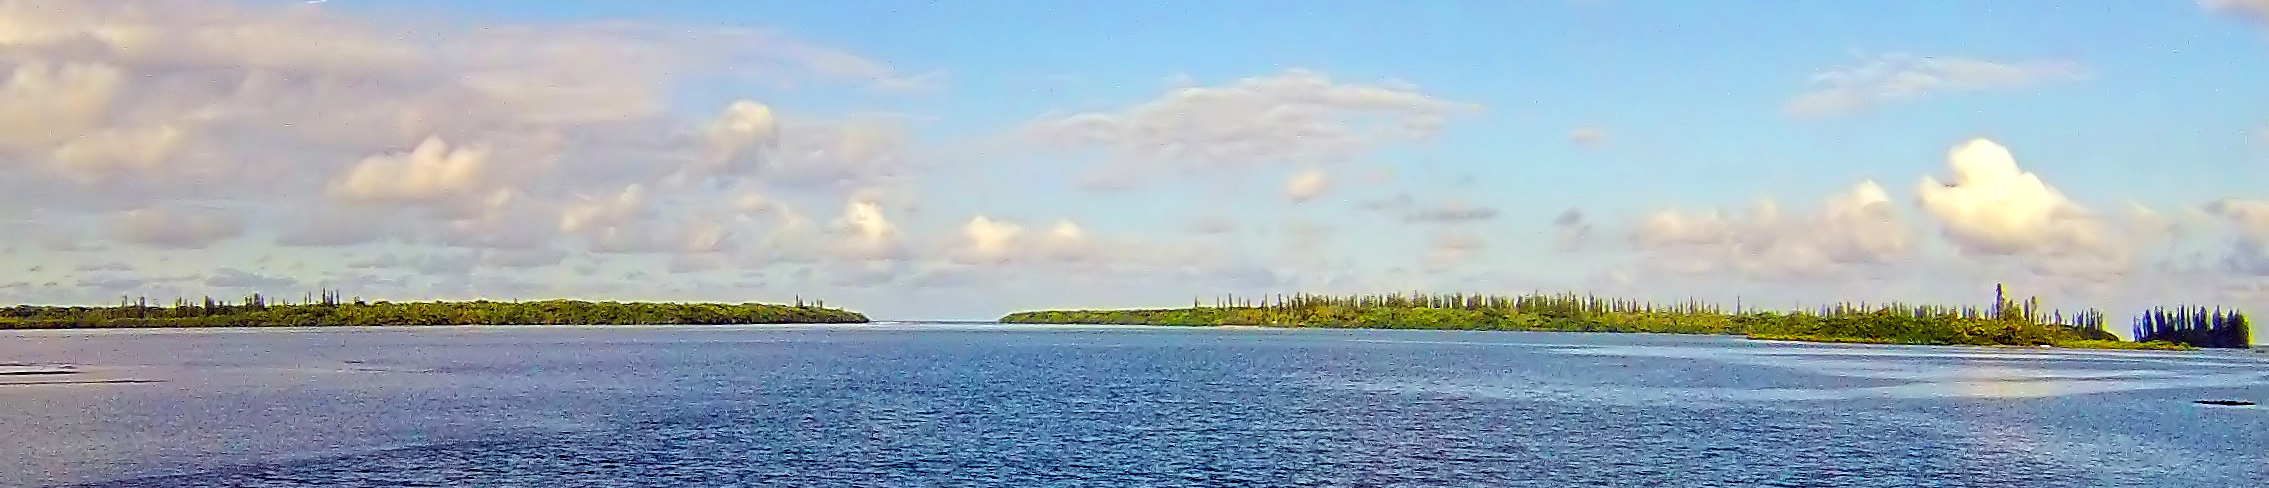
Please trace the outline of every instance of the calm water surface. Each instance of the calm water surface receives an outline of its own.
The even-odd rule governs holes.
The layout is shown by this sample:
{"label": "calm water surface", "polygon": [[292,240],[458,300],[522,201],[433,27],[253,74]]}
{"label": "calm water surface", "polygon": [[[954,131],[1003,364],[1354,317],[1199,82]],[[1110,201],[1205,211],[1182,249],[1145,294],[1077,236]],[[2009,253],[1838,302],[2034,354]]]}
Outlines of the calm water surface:
{"label": "calm water surface", "polygon": [[1208,329],[907,324],[704,328],[493,328],[16,332],[0,334],[0,363],[71,363],[79,380],[153,380],[147,383],[0,385],[0,486],[1178,486],[1774,486],[2211,487],[2260,486],[2269,476],[2269,409],[2200,406],[2193,399],[2269,400],[2269,356],[2251,353],[2129,353],[1960,348],[1772,344],[1717,337],[1421,331]]}

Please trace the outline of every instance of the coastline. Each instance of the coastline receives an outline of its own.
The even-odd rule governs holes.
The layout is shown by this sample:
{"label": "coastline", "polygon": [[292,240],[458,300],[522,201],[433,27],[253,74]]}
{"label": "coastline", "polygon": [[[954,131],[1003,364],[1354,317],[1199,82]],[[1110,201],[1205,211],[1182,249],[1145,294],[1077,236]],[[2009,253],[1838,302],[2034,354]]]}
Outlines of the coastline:
{"label": "coastline", "polygon": [[[1210,306],[1198,303],[1182,308],[1022,311],[1000,318],[1003,324],[1075,324],[1147,326],[1483,330],[1560,332],[1652,333],[1738,336],[1761,341],[1897,345],[1998,346],[2128,350],[2192,350],[2204,347],[2248,347],[2230,337],[2244,337],[2246,324],[2240,312],[2154,309],[2138,320],[2170,323],[2168,336],[2154,332],[2144,341],[2126,341],[2104,329],[2104,314],[2092,308],[2070,313],[2039,308],[2037,299],[2011,300],[1996,286],[1994,305],[1963,307],[1891,303],[1876,305],[1831,304],[1814,310],[1726,310],[1698,301],[1666,305],[1574,294],[1513,296],[1396,294],[1348,296],[1274,295],[1255,300],[1227,297]],[[2211,330],[2222,343],[2196,341],[2201,330]]]}
{"label": "coastline", "polygon": [[[1929,342],[1902,342],[1885,338],[1663,331],[1621,330],[1574,330],[1550,328],[1501,328],[1419,327],[1397,324],[1291,323],[1263,324],[1201,324],[1158,322],[1072,322],[1034,321],[1012,315],[1003,318],[999,323],[1021,325],[1089,325],[1198,328],[1244,330],[1293,329],[1449,330],[1553,333],[1642,334],[1737,337],[1760,342],[1905,346],[1941,346],[2023,348],[2045,347],[2067,349],[2154,351],[2194,351],[2200,348],[2175,343],[2098,340],[2074,340],[2032,345],[2014,344],[1976,344]],[[1077,311],[1039,311],[1019,313],[1057,313]]]}
{"label": "coastline", "polygon": [[235,304],[207,301],[193,305],[185,301],[162,307],[138,304],[97,307],[73,306],[28,306],[0,307],[0,330],[342,327],[351,326],[376,327],[615,326],[666,325],[859,324],[871,322],[864,314],[810,304],[671,302],[598,302],[571,300],[516,301],[347,302],[330,299],[318,303],[270,304],[256,296]]}

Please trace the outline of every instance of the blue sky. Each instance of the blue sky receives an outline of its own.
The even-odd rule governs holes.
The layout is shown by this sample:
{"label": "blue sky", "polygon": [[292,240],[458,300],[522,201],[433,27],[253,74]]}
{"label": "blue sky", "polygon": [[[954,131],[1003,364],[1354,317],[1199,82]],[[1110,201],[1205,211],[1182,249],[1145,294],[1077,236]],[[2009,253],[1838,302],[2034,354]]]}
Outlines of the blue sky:
{"label": "blue sky", "polygon": [[0,122],[1,200],[0,301],[62,303],[337,288],[372,297],[771,300],[817,296],[885,318],[983,318],[1032,307],[1173,305],[1211,293],[1584,290],[1617,295],[1797,304],[1839,300],[1979,301],[1999,281],[2069,308],[2182,302],[2269,306],[2269,91],[2248,80],[2269,79],[2269,4],[2254,0],[2119,2],[1688,2],[1609,0],[1490,2],[1142,2],[1104,6],[1024,2],[134,1],[0,8],[0,24],[43,27],[0,38],[0,62],[14,73]]}

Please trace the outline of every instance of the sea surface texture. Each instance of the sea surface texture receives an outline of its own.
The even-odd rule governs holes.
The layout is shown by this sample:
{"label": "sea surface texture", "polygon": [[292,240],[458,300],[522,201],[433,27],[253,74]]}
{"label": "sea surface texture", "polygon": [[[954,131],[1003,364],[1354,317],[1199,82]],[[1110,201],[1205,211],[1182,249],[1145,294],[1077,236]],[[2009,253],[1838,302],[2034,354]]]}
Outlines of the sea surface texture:
{"label": "sea surface texture", "polygon": [[1726,337],[1485,332],[879,324],[875,325],[651,328],[537,327],[282,330],[36,331],[1,334],[0,377],[0,486],[197,487],[388,486],[577,487],[798,486],[1129,486],[2214,487],[2261,486],[2269,477],[2269,408],[2201,405],[2194,400],[2233,399],[2269,403],[2269,355],[2246,352],[2168,353],[1761,343]]}

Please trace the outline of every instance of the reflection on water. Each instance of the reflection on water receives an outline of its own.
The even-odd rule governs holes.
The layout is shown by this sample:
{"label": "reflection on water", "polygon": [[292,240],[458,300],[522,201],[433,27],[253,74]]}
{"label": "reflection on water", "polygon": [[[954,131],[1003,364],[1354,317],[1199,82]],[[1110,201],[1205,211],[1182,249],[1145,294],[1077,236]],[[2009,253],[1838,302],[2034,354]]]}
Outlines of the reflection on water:
{"label": "reflection on water", "polygon": [[164,381],[145,385],[0,385],[0,458],[22,461],[0,469],[0,485],[185,486],[1024,486],[1047,485],[1174,486],[1238,484],[1353,486],[2249,486],[2268,475],[2269,410],[2195,405],[2198,398],[2269,399],[2269,367],[2258,357],[2222,354],[1768,344],[1718,337],[1460,332],[887,324],[866,326],[109,331],[39,331],[0,336],[0,363],[74,363],[87,372]]}
{"label": "reflection on water", "polygon": [[1552,352],[1574,355],[1698,359],[1731,364],[1770,367],[1817,375],[1904,381],[1896,385],[1826,389],[1757,388],[1583,388],[1579,401],[1750,400],[1832,400],[1862,398],[2005,398],[2042,397],[2162,389],[2256,387],[2269,384],[2269,361],[2233,355],[2201,359],[2188,354],[2078,351],[2052,353],[2012,352],[1995,348],[1907,347],[1904,351],[1877,346],[1805,346],[1801,349],[1669,346],[1560,347]]}

